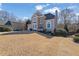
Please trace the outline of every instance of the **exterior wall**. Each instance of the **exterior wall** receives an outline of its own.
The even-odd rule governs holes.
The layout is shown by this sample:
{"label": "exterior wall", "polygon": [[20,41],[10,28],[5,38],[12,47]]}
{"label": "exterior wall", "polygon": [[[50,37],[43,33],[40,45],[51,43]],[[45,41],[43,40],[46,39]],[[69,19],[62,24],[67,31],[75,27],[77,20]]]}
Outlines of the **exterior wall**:
{"label": "exterior wall", "polygon": [[39,31],[39,28],[40,24],[39,26],[40,22],[40,18],[41,17],[37,16],[37,25],[38,23],[37,27],[38,26],[37,30]]}
{"label": "exterior wall", "polygon": [[45,15],[44,18],[44,30],[46,30],[46,24]]}
{"label": "exterior wall", "polygon": [[[33,30],[42,31],[44,28],[44,16],[33,16],[32,19],[32,28]],[[42,27],[42,28],[41,29],[41,27]]]}
{"label": "exterior wall", "polygon": [[46,20],[46,29],[47,31],[51,31],[51,20]]}
{"label": "exterior wall", "polygon": [[12,22],[12,26],[13,30],[18,30],[16,29],[20,30],[24,30],[25,28],[25,24],[23,23],[16,22]]}
{"label": "exterior wall", "polygon": [[[50,20],[46,20],[46,29],[47,31],[51,31],[53,33],[55,28],[54,19],[48,19]],[[48,22],[50,25],[49,29],[48,27]]]}
{"label": "exterior wall", "polygon": [[38,31],[43,31],[44,29],[44,16],[39,16],[38,21]]}
{"label": "exterior wall", "polygon": [[32,28],[33,30],[37,30],[38,26],[38,23],[37,18],[38,20],[37,16],[33,16],[35,17],[32,17]]}
{"label": "exterior wall", "polygon": [[51,25],[52,23],[51,27],[51,31],[53,34],[55,27],[55,19],[51,19]]}

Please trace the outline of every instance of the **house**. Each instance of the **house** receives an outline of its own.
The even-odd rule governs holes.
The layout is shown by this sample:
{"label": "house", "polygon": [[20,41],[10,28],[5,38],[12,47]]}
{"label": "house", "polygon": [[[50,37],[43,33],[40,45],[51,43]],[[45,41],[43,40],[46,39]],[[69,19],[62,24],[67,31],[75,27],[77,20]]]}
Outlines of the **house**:
{"label": "house", "polygon": [[25,24],[21,22],[17,22],[9,21],[5,22],[1,20],[0,21],[0,27],[3,27],[8,28],[12,30],[25,30]]}
{"label": "house", "polygon": [[10,27],[11,25],[9,21],[7,22],[6,22],[1,19],[0,20],[0,27]]}
{"label": "house", "polygon": [[40,13],[42,12],[36,11],[38,12],[34,13],[31,19],[31,22],[32,30],[37,31],[48,31],[53,33],[55,28],[56,28],[56,22],[57,24],[56,20],[57,22],[55,15],[50,13],[44,14]]}
{"label": "house", "polygon": [[0,28],[2,32],[2,28],[6,29],[7,28],[11,30],[12,30],[11,22],[9,21],[5,22],[2,20],[0,20]]}
{"label": "house", "polygon": [[13,30],[12,26],[11,21],[7,21],[4,25],[5,27],[10,29]]}
{"label": "house", "polygon": [[12,29],[15,30],[25,30],[25,23],[19,22],[11,22],[12,26]]}

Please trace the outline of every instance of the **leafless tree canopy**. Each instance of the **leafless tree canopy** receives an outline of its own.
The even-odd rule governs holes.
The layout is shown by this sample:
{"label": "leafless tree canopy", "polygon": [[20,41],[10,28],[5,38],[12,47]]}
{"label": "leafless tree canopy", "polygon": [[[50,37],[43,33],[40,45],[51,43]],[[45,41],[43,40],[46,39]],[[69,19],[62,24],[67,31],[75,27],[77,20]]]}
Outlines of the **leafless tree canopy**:
{"label": "leafless tree canopy", "polygon": [[9,13],[8,11],[0,10],[0,20],[4,20],[5,22],[8,21],[16,21],[16,17],[17,16],[13,15],[13,13]]}

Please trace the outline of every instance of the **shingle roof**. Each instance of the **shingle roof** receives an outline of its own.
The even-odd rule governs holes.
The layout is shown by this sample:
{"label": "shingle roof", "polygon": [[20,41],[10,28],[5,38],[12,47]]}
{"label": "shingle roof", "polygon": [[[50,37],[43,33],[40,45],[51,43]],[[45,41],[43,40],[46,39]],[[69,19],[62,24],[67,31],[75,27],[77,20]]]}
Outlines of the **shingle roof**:
{"label": "shingle roof", "polygon": [[54,15],[50,13],[46,14],[45,13],[46,20],[51,19],[55,19],[55,15]]}
{"label": "shingle roof", "polygon": [[11,22],[12,21],[8,21],[4,24],[10,26],[12,25]]}

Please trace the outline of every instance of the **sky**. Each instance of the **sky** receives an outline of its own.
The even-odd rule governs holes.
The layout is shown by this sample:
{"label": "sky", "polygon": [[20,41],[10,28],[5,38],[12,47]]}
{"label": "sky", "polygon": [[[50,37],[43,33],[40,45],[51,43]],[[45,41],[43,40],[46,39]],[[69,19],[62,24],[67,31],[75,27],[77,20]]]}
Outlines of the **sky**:
{"label": "sky", "polygon": [[49,13],[49,12],[53,14],[55,11],[55,10],[59,10],[57,11],[59,12],[64,9],[67,8],[73,9],[76,13],[77,14],[79,15],[79,6],[78,8],[79,4],[79,3],[0,3],[0,10],[5,10],[9,12],[14,14],[16,16],[20,18],[31,18],[34,13],[38,10],[39,10],[43,13],[46,14],[44,13]]}

